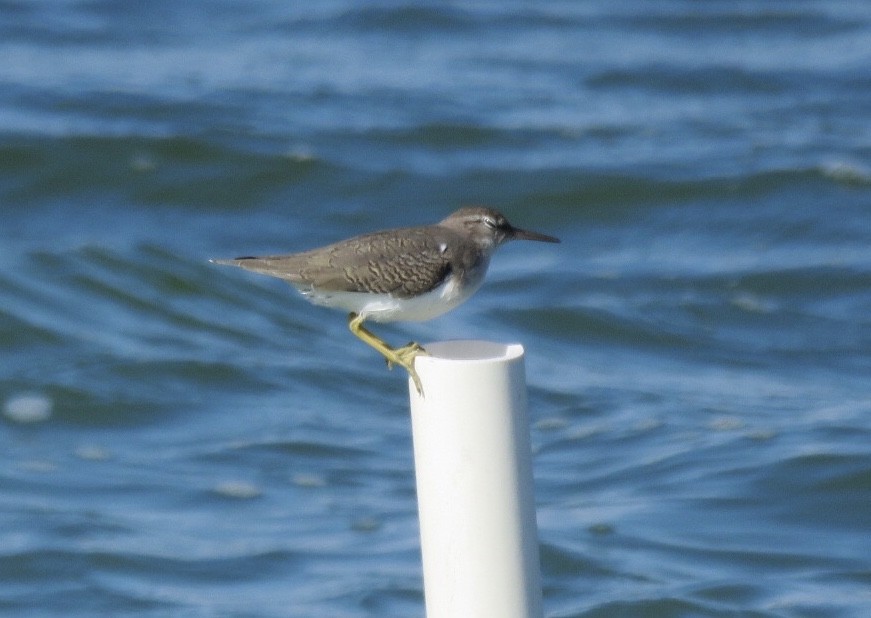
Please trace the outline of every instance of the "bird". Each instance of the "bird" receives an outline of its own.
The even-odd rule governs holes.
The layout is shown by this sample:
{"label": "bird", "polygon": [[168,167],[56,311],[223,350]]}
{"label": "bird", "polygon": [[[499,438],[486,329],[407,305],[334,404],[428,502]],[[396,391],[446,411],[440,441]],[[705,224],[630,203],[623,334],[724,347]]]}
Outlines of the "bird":
{"label": "bird", "polygon": [[423,386],[414,366],[414,359],[427,351],[415,341],[395,349],[364,326],[364,322],[426,321],[450,311],[471,297],[482,286],[493,252],[510,240],[527,240],[554,243],[561,242],[553,236],[514,227],[498,210],[483,206],[462,207],[434,225],[390,229],[364,234],[311,250],[283,255],[253,256],[209,260],[217,265],[231,265],[287,281],[313,304],[348,311],[348,329],[357,337],[380,353],[386,360],[388,368],[398,365],[407,370],[419,395],[423,396]]}

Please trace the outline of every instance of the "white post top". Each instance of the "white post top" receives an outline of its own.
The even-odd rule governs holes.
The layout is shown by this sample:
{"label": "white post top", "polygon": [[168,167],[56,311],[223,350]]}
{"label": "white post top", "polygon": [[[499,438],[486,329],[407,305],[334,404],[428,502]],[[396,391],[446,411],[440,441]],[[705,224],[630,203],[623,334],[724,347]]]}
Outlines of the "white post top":
{"label": "white post top", "polygon": [[426,364],[430,362],[446,361],[502,361],[515,359],[520,357],[525,353],[522,344],[508,344],[479,340],[453,340],[430,343],[424,347],[430,357],[423,355],[416,358],[416,363]]}

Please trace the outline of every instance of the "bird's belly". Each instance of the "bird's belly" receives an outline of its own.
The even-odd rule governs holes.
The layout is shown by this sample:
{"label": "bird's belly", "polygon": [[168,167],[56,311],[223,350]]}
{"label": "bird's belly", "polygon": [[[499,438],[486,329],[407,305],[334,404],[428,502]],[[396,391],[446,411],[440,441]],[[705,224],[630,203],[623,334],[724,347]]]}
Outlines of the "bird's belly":
{"label": "bird's belly", "polygon": [[456,307],[470,297],[480,287],[483,277],[476,281],[467,281],[465,285],[458,286],[455,278],[448,278],[445,283],[424,294],[408,298],[398,298],[388,294],[375,294],[346,292],[302,291],[309,301],[318,305],[340,309],[358,314],[369,320],[380,322],[405,321],[425,321],[436,317]]}

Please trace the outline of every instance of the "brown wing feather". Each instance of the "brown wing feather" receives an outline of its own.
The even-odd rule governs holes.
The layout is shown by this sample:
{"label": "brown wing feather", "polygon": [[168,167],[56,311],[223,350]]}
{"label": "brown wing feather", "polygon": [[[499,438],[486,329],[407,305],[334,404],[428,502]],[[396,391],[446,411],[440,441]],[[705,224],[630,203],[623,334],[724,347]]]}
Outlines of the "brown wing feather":
{"label": "brown wing feather", "polygon": [[329,291],[376,293],[388,293],[400,298],[410,297],[424,292],[440,284],[451,273],[449,229],[434,228],[417,228],[368,234],[311,251],[289,255],[241,258],[228,262],[256,272],[284,279],[301,288],[316,288]]}

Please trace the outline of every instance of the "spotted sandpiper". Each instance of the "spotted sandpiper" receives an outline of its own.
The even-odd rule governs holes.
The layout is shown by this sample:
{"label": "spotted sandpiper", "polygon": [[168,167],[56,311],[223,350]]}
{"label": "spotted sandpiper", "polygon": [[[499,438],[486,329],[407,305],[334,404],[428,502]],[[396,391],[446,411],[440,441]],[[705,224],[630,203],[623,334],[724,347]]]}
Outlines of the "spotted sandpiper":
{"label": "spotted sandpiper", "polygon": [[558,238],[513,227],[500,212],[486,207],[461,208],[436,225],[387,230],[362,235],[309,251],[285,255],[212,260],[216,264],[234,265],[259,273],[284,279],[314,304],[351,311],[348,317],[351,332],[384,356],[389,368],[396,364],[405,368],[413,380],[419,394],[424,395],[421,382],[414,368],[414,357],[427,352],[415,342],[394,349],[363,326],[365,319],[380,322],[429,320],[451,310],[469,298],[482,285],[493,251],[508,240],[521,239],[557,243]]}

